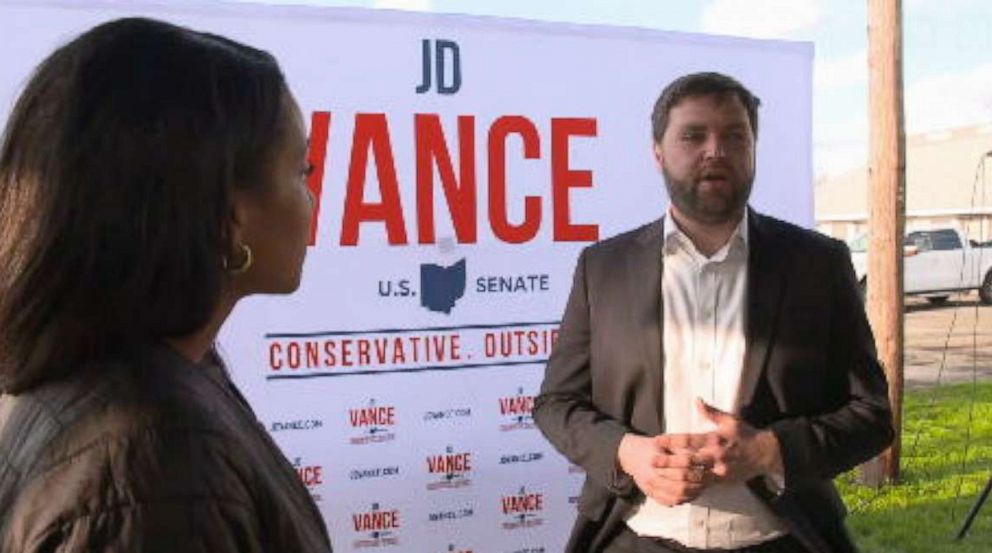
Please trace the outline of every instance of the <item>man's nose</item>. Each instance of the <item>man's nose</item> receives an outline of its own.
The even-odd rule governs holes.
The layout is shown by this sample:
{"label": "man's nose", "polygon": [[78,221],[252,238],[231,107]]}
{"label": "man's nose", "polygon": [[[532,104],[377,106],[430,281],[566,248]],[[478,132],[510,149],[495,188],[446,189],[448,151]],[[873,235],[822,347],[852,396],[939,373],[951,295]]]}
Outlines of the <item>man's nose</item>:
{"label": "man's nose", "polygon": [[704,153],[707,158],[720,158],[725,157],[725,145],[723,140],[717,135],[713,134],[708,137],[705,144]]}

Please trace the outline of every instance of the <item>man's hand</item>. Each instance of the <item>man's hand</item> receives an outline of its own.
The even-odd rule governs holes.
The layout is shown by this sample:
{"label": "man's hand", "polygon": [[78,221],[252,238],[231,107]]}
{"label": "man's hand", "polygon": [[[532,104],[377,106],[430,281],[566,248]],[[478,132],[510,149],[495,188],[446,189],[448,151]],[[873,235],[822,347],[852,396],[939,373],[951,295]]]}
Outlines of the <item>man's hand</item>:
{"label": "man's hand", "polygon": [[718,409],[697,398],[696,402],[701,414],[717,426],[708,445],[699,451],[712,459],[713,465],[711,471],[717,480],[724,481],[743,482],[760,475],[781,475],[783,471],[780,449],[777,439],[771,431],[759,431],[736,416]]}
{"label": "man's hand", "polygon": [[617,454],[618,462],[621,469],[632,477],[640,490],[647,496],[662,504],[672,506],[691,501],[698,497],[710,480],[708,468],[712,465],[712,460],[697,451],[703,447],[716,447],[713,437],[699,434],[666,434],[653,437],[626,434],[621,441]]}

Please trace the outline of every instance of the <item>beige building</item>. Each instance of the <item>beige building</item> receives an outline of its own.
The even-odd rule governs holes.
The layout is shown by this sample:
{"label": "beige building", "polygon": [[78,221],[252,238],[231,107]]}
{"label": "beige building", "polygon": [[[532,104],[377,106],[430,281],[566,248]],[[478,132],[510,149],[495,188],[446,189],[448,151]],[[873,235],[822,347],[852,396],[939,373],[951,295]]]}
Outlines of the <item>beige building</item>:
{"label": "beige building", "polygon": [[[906,231],[951,227],[961,229],[969,239],[976,241],[992,241],[992,124],[911,136],[907,139],[906,196]],[[861,167],[836,176],[818,179],[815,184],[815,212],[817,229],[821,232],[848,241],[867,231],[867,168]]]}

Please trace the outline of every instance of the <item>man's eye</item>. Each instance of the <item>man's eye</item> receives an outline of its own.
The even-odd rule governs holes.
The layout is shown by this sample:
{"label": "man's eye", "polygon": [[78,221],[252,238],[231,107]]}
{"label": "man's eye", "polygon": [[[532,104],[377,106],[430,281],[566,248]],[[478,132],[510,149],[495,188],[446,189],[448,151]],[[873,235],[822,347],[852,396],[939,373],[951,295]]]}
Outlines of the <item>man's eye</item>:
{"label": "man's eye", "polygon": [[685,133],[681,135],[681,141],[692,142],[698,142],[704,140],[704,135],[701,133]]}

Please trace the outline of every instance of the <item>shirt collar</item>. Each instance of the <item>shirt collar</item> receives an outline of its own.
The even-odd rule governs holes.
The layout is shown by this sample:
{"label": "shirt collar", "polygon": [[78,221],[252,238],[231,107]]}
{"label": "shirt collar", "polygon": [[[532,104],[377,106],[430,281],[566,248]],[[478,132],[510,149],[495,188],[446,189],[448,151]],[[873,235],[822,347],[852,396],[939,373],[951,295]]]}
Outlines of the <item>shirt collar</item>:
{"label": "shirt collar", "polygon": [[[671,254],[680,246],[687,248],[694,254],[702,257],[689,238],[677,225],[672,215],[671,205],[662,221],[663,243],[663,254]],[[716,261],[724,259],[731,248],[740,248],[742,252],[747,253],[749,244],[749,233],[748,212],[745,208],[745,212],[727,243],[710,259]]]}

